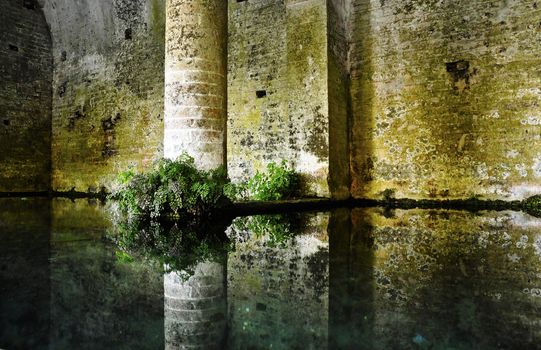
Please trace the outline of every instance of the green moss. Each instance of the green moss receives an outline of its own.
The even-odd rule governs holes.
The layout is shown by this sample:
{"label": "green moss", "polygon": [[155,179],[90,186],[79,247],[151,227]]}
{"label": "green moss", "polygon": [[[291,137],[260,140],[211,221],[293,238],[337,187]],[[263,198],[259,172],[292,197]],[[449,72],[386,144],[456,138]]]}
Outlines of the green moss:
{"label": "green moss", "polygon": [[161,115],[163,108],[161,100],[142,100],[126,86],[117,87],[110,83],[96,82],[89,86],[79,85],[69,99],[69,103],[54,120],[52,152],[53,166],[53,189],[63,191],[74,189],[80,192],[98,192],[102,186],[110,187],[115,177],[115,167],[127,167],[129,163],[142,167],[156,156],[155,152],[163,137],[163,128],[161,120],[156,117]]}
{"label": "green moss", "polygon": [[[514,196],[514,188],[533,181],[532,172],[521,171],[517,168],[530,168],[538,148],[530,146],[538,142],[532,138],[535,131],[523,121],[525,115],[539,115],[539,108],[533,103],[537,96],[523,93],[538,85],[534,65],[539,65],[539,59],[533,54],[535,47],[527,38],[530,21],[539,21],[539,17],[524,20],[520,25],[512,28],[503,22],[496,26],[487,21],[486,16],[496,18],[495,8],[481,16],[475,3],[463,1],[463,10],[473,14],[466,20],[448,4],[438,4],[437,8],[432,8],[433,1],[389,2],[389,16],[383,17],[376,11],[358,14],[354,22],[352,62],[352,93],[354,105],[353,150],[353,191],[355,196],[375,198],[384,188],[396,188],[398,196],[414,198],[466,198],[472,191],[487,199],[494,199]],[[408,7],[415,9],[422,7],[427,16],[426,22],[434,31],[423,31],[418,26],[408,27],[406,17],[398,14]],[[379,161],[375,162],[370,181],[363,181],[361,174],[366,159],[376,156]],[[510,16],[520,15],[524,8],[512,8]],[[469,49],[457,52],[456,48],[467,41]],[[377,26],[372,26],[371,18],[376,18]],[[512,42],[522,49],[514,51]],[[510,151],[516,156],[508,157]]]}

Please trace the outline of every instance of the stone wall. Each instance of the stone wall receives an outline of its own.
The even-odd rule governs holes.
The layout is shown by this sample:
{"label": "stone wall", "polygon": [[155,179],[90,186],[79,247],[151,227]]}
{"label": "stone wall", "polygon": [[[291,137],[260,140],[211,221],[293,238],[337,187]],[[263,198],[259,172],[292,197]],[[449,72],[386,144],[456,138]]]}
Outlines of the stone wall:
{"label": "stone wall", "polygon": [[352,162],[352,194],[356,197],[376,197],[387,189],[394,191],[397,196],[413,198],[463,198],[476,195],[486,198],[514,199],[540,192],[541,164],[541,122],[540,93],[541,11],[535,1],[353,0],[351,30]]}
{"label": "stone wall", "polygon": [[[488,2],[425,0],[229,0],[227,165],[233,181],[244,180],[273,161],[288,160],[305,178],[303,194],[344,198],[349,196],[375,198],[385,194],[410,198],[452,198],[521,199],[541,192],[541,124],[540,91],[541,13],[537,3],[524,1]],[[44,191],[52,185],[53,190],[94,192],[110,188],[116,173],[130,165],[144,166],[163,154],[165,0],[115,0],[98,2],[90,0],[7,0],[2,3],[2,37],[0,68],[4,83],[0,88],[0,163],[0,191]],[[172,136],[177,145],[198,144],[202,154],[212,154],[214,160],[224,158],[215,146],[223,141],[223,116],[214,118],[225,93],[211,88],[216,82],[189,75],[185,69],[204,67],[187,65],[175,74],[188,83],[171,98],[200,104],[195,110],[178,113],[186,120],[170,122],[183,131]],[[51,69],[51,42],[40,9],[40,3],[50,28],[54,65]]]}
{"label": "stone wall", "polygon": [[52,133],[52,186],[54,190],[64,191],[74,188],[78,191],[93,192],[100,190],[102,186],[109,188],[117,172],[131,165],[145,166],[155,158],[162,156],[163,119],[165,0],[124,0],[104,1],[82,0],[45,0],[44,10],[51,29],[53,41],[54,65]]}
{"label": "stone wall", "polygon": [[51,83],[52,79],[52,52],[50,34],[43,13],[35,1],[9,0],[2,0],[0,15],[0,71],[0,191],[22,192],[37,191],[45,191],[49,190],[50,176]]}
{"label": "stone wall", "polygon": [[327,15],[326,2],[322,0],[299,1],[287,0],[238,1],[229,0],[229,63],[228,96],[228,163],[230,176],[235,180],[245,179],[259,170],[263,170],[269,162],[290,161],[294,168],[303,174],[306,180],[306,194],[330,195],[327,177],[329,172],[329,119],[327,95]]}

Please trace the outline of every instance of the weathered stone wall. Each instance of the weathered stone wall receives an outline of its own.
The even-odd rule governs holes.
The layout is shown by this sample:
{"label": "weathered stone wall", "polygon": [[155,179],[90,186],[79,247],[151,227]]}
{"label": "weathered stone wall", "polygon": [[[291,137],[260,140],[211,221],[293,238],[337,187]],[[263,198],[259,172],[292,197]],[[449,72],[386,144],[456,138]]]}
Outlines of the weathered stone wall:
{"label": "weathered stone wall", "polygon": [[131,165],[145,166],[154,158],[162,156],[163,120],[165,0],[120,0],[104,1],[82,0],[47,0],[44,9],[52,33],[54,58],[52,145],[52,186],[54,190],[98,191],[102,186],[109,187],[117,172]]}
{"label": "weathered stone wall", "polygon": [[229,312],[229,348],[240,349],[259,349],[263,348],[284,349],[326,349],[328,334],[328,250],[327,228],[329,215],[324,213],[302,216],[307,225],[296,228],[291,218],[282,220],[277,216],[261,216],[235,219],[227,234],[238,240],[235,251],[229,254],[227,271],[228,285],[227,295]]}
{"label": "weathered stone wall", "polygon": [[52,46],[48,28],[41,8],[33,1],[11,0],[3,0],[0,7],[0,98],[0,192],[48,191],[50,181],[51,83],[52,79]]}
{"label": "weathered stone wall", "polygon": [[[165,56],[165,0],[74,0],[7,0],[2,3],[0,65],[4,84],[0,85],[0,163],[0,191],[35,191],[52,189],[96,192],[109,187],[117,172],[131,164],[145,167],[152,159],[163,155],[164,101],[164,63],[167,59],[169,90],[165,124],[171,149],[164,153],[171,158],[181,150],[195,150],[200,165],[207,168],[223,163],[225,150],[230,174],[235,181],[246,179],[272,161],[288,160],[306,179],[304,194],[344,198],[348,196],[375,198],[385,193],[410,198],[456,198],[519,199],[541,192],[541,125],[540,90],[541,14],[537,3],[523,1],[489,2],[422,0],[290,0],[228,1],[228,86],[225,92],[225,63],[223,59],[225,19],[211,13],[225,13],[225,2],[190,2],[177,0],[170,10],[168,60]],[[40,8],[41,5],[51,30],[55,76],[51,77],[50,39]],[[223,132],[226,94],[228,114],[227,135]]]}
{"label": "weathered stone wall", "polygon": [[299,1],[287,0],[239,1],[229,0],[229,13],[228,146],[227,144],[229,174],[235,180],[245,179],[259,170],[263,170],[270,161],[279,162],[283,159],[291,162],[294,168],[303,174],[307,181],[305,193],[326,196],[330,194],[328,181],[329,165],[329,119],[327,95],[327,14],[326,1],[320,0]]}
{"label": "weathered stone wall", "polygon": [[194,157],[198,167],[209,170],[226,164],[226,153],[227,57],[227,0],[167,0],[165,73],[165,115],[164,154],[166,158],[175,159],[184,151]]}
{"label": "weathered stone wall", "polygon": [[375,197],[387,189],[394,190],[397,196],[415,198],[461,198],[477,195],[486,198],[521,198],[541,191],[541,128],[540,90],[541,14],[536,1],[514,1],[354,0],[352,9],[351,86],[353,120],[352,131],[352,192],[355,197]]}

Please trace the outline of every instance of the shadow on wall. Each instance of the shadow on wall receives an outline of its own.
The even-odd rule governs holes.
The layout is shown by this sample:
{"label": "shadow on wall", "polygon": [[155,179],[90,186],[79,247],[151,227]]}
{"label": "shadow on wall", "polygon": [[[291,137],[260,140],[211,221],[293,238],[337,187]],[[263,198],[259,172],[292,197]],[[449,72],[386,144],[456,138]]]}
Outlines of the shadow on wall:
{"label": "shadow on wall", "polygon": [[42,10],[34,1],[4,0],[0,5],[0,31],[2,35],[0,42],[0,120],[0,192],[38,192],[47,191],[50,187],[51,149],[51,121],[52,97],[51,86],[53,77],[52,44],[48,27]]}
{"label": "shadow on wall", "polygon": [[[373,80],[375,71],[373,59],[373,47],[374,43],[371,14],[371,1],[355,1],[353,7],[353,13],[358,13],[359,18],[355,18],[351,28],[353,38],[362,38],[352,47],[350,67],[351,123],[350,135],[351,139],[351,195],[356,198],[367,198],[370,191],[369,187],[374,179],[374,164],[375,160],[373,138],[375,132],[374,128],[375,120],[375,85]],[[362,12],[355,7],[358,7],[368,7]]]}

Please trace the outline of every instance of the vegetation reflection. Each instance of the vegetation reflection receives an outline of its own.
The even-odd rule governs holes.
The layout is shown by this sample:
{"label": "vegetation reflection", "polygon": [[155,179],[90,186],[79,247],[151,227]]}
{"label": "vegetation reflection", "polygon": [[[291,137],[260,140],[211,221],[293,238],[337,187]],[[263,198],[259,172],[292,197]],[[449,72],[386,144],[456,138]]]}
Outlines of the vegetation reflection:
{"label": "vegetation reflection", "polygon": [[108,237],[118,248],[116,255],[118,261],[128,263],[137,258],[147,258],[159,261],[163,267],[165,272],[181,272],[183,276],[187,278],[193,275],[195,267],[201,262],[220,262],[230,252],[235,250],[236,243],[248,240],[251,237],[264,238],[266,247],[284,247],[288,245],[293,237],[303,230],[305,223],[301,214],[276,214],[274,215],[262,215],[238,218],[233,221],[225,219],[201,222],[196,220],[175,221],[165,220],[155,221],[124,217],[117,219],[113,229],[109,232]]}
{"label": "vegetation reflection", "polygon": [[197,264],[201,262],[217,262],[234,247],[233,242],[226,237],[225,230],[230,222],[220,221],[209,223],[187,222],[181,223],[169,221],[123,220],[118,222],[115,229],[109,234],[109,238],[118,246],[119,250],[116,255],[119,260],[131,260],[135,256],[156,259],[161,262],[165,272],[178,271],[186,278],[192,275]]}

